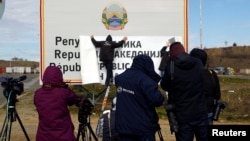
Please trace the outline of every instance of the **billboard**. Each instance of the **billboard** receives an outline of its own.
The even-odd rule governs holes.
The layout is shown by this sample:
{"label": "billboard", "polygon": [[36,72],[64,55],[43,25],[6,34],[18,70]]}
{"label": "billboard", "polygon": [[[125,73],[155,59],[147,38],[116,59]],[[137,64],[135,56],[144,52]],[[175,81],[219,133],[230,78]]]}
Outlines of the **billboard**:
{"label": "billboard", "polygon": [[[187,33],[188,29],[187,12],[188,11],[187,0],[103,0],[93,0],[89,1],[85,0],[74,0],[74,2],[66,0],[40,0],[40,33],[41,37],[40,54],[40,66],[41,78],[46,67],[50,65],[60,66],[63,73],[65,81],[74,84],[84,83],[81,72],[82,72],[82,68],[92,67],[93,64],[88,66],[83,66],[81,59],[86,52],[82,52],[81,48],[85,48],[84,43],[81,42],[87,42],[92,34],[98,40],[105,40],[108,34],[112,35],[114,41],[119,41],[125,36],[129,37],[124,46],[115,50],[114,67],[114,76],[124,71],[125,69],[130,67],[134,55],[141,54],[147,54],[151,56],[154,62],[156,71],[159,72],[158,67],[160,60],[160,50],[165,44],[167,40],[174,37],[184,45],[187,51],[188,38]],[[96,52],[98,71],[101,83],[104,82],[106,74],[105,69],[100,61],[98,61],[99,50],[95,48]],[[79,37],[83,37],[81,41]]]}

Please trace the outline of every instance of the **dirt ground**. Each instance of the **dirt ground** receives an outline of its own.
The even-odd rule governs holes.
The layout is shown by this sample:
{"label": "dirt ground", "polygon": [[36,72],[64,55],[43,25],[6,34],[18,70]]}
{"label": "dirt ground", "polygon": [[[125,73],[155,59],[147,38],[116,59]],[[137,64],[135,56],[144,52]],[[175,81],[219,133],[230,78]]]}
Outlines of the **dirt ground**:
{"label": "dirt ground", "polygon": [[[38,121],[38,117],[37,113],[33,104],[33,95],[26,95],[28,96],[23,95],[19,100],[16,105],[16,110],[27,133],[30,140],[31,141],[35,141],[35,138],[37,129]],[[13,141],[25,141],[26,139],[23,131],[17,119],[16,121],[12,122],[11,136],[10,140]],[[160,119],[161,132],[164,140],[167,141],[175,141],[175,136],[170,133],[168,121],[165,119]],[[93,113],[90,117],[90,123],[93,130],[95,131],[96,126],[97,124],[98,116]],[[77,114],[75,113],[76,114],[71,114],[72,116],[72,120],[75,126],[75,133],[77,136],[78,130],[78,128],[79,124]],[[6,112],[6,107],[4,107],[0,109],[0,124],[1,128],[5,118]],[[157,141],[161,141],[159,140],[159,136],[157,133],[156,135]],[[221,121],[217,123],[214,124],[226,123],[225,121]],[[92,140],[94,141],[93,137]],[[100,137],[99,140],[101,140]]]}

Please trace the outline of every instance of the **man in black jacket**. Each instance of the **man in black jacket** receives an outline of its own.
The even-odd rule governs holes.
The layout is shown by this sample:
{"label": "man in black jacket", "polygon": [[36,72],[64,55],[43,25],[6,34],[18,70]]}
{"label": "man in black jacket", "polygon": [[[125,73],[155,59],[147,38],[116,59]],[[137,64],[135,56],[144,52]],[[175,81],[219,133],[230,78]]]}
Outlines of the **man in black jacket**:
{"label": "man in black jacket", "polygon": [[212,125],[213,123],[213,119],[214,113],[216,106],[215,106],[217,101],[221,98],[220,86],[218,77],[215,71],[206,67],[207,59],[207,54],[204,50],[196,48],[194,48],[190,53],[191,56],[195,57],[200,59],[204,67],[204,92],[206,96],[208,117],[209,125]]}
{"label": "man in black jacket", "polygon": [[172,110],[176,117],[176,121],[178,122],[178,129],[175,133],[176,141],[193,141],[195,135],[196,141],[207,141],[207,128],[208,124],[207,115],[207,110],[205,96],[203,88],[204,87],[203,83],[203,66],[200,60],[187,54],[184,49],[183,45],[179,42],[175,42],[170,45],[170,60],[167,65],[163,78],[161,82],[161,86],[164,90],[168,91],[169,97],[168,101],[176,107]]}
{"label": "man in black jacket", "polygon": [[96,48],[100,48],[100,61],[102,61],[107,71],[107,73],[106,77],[105,84],[107,87],[110,83],[110,80],[112,83],[113,79],[113,68],[114,52],[115,48],[122,47],[122,46],[125,42],[127,39],[127,37],[123,37],[123,39],[121,41],[117,42],[112,41],[112,36],[110,35],[107,36],[105,41],[96,41],[93,35],[91,35],[91,40],[94,45]]}

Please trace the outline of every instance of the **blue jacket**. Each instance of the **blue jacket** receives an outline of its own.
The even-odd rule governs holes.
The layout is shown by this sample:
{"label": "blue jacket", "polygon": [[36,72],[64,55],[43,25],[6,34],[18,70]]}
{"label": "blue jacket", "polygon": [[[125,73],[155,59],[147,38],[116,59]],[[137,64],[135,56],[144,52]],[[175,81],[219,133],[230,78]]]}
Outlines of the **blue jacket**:
{"label": "blue jacket", "polygon": [[149,56],[143,55],[139,55],[134,58],[132,66],[120,75],[116,76],[115,80],[115,84],[117,88],[117,95],[116,114],[115,127],[117,132],[121,134],[146,135],[150,135],[154,134],[159,129],[158,120],[158,116],[156,112],[155,107],[159,107],[163,104],[164,98],[158,89],[158,84],[160,77],[154,70],[154,65],[152,60]]}

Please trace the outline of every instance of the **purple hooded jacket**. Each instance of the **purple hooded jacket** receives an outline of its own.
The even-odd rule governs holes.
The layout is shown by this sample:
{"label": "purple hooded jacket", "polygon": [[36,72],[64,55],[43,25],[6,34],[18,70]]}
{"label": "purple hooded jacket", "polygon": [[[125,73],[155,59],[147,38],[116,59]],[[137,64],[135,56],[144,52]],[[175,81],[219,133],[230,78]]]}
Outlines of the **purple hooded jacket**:
{"label": "purple hooded jacket", "polygon": [[39,117],[39,123],[36,137],[36,141],[75,141],[76,139],[74,132],[74,125],[73,125],[68,107],[77,103],[77,96],[68,88],[64,87],[63,76],[61,70],[57,67],[50,66],[46,68],[43,77],[43,86],[36,91],[34,97],[34,103],[37,109]]}

